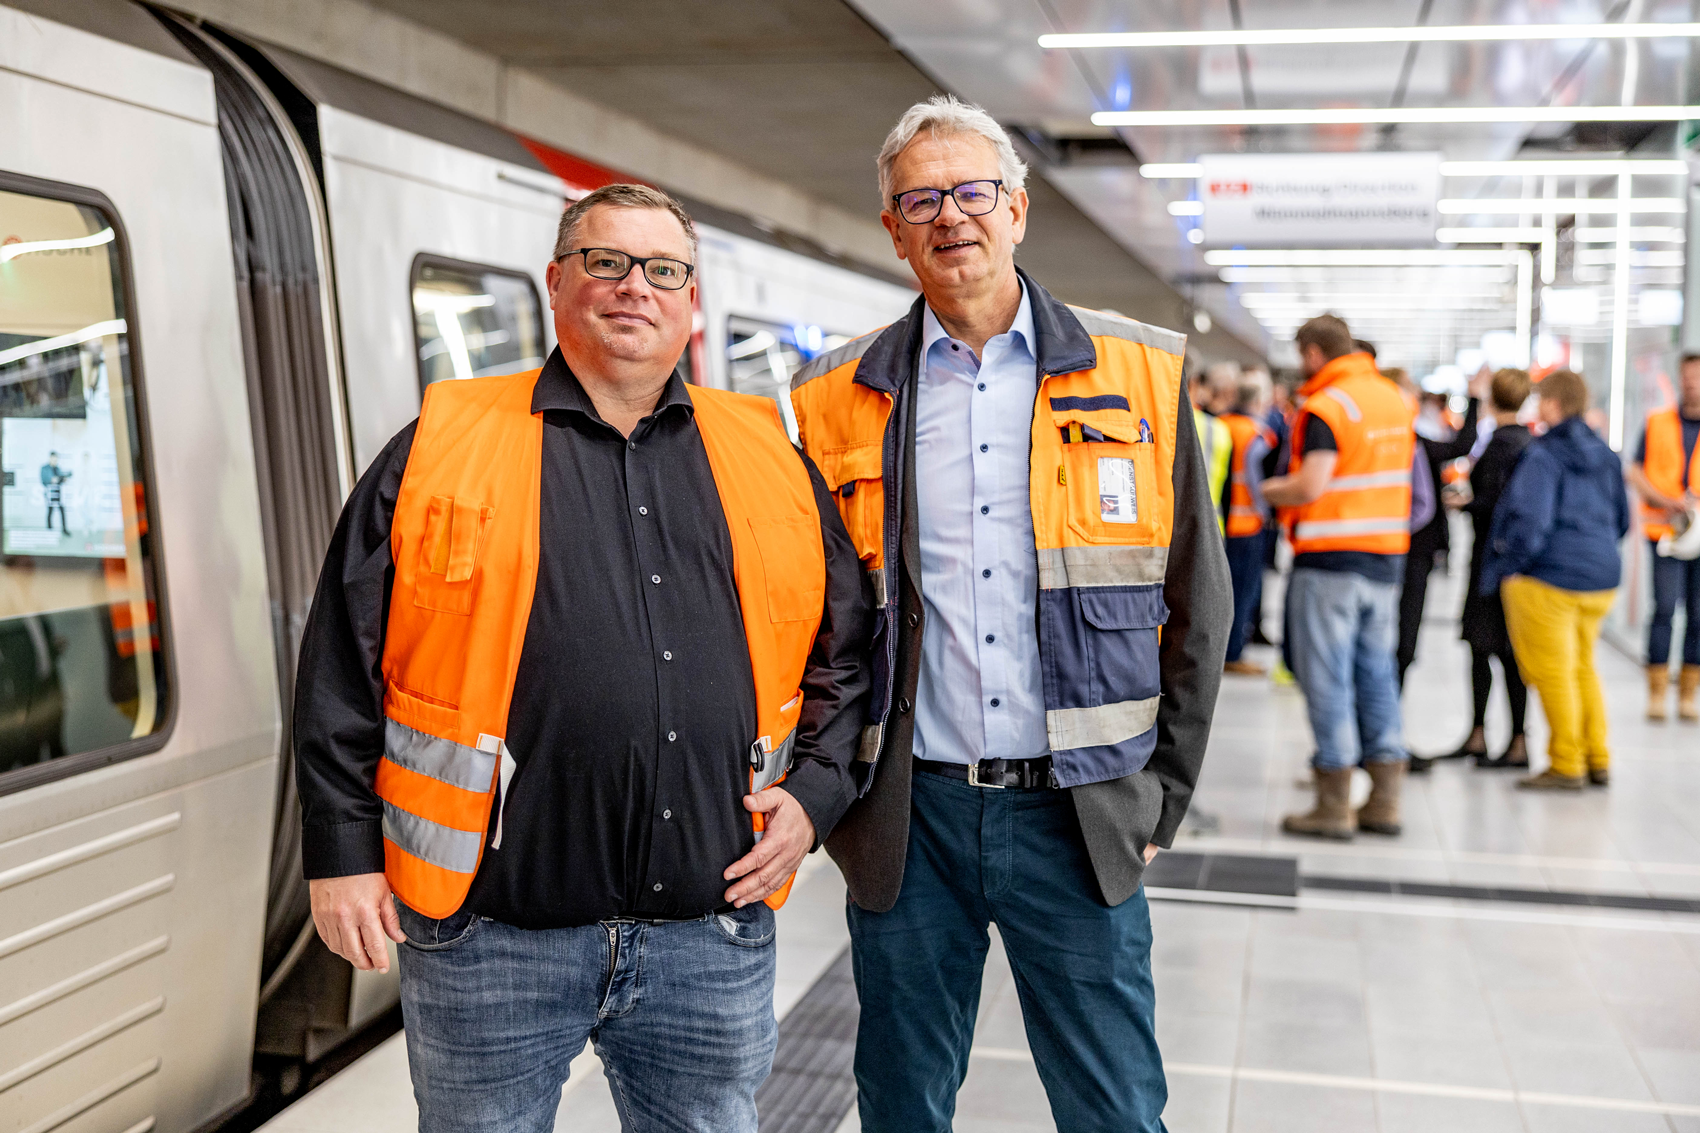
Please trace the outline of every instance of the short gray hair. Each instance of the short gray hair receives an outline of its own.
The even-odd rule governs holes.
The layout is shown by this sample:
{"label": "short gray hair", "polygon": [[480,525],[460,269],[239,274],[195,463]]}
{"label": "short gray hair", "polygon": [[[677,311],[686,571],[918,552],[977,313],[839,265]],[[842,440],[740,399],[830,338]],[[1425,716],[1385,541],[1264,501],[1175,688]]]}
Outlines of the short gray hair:
{"label": "short gray hair", "polygon": [[647,185],[624,183],[617,183],[598,188],[568,205],[561,216],[552,259],[558,261],[573,250],[578,228],[589,211],[599,205],[636,209],[655,209],[669,212],[679,221],[687,238],[692,264],[697,258],[698,240],[692,219],[679,202],[666,193]]}
{"label": "short gray hair", "polygon": [[903,114],[888,135],[878,155],[877,162],[882,207],[888,205],[893,192],[892,182],[894,161],[924,130],[934,137],[968,136],[978,137],[988,142],[996,153],[1005,192],[1011,194],[1024,187],[1027,167],[1017,154],[1006,132],[986,111],[979,106],[963,102],[951,95],[938,95],[913,106]]}

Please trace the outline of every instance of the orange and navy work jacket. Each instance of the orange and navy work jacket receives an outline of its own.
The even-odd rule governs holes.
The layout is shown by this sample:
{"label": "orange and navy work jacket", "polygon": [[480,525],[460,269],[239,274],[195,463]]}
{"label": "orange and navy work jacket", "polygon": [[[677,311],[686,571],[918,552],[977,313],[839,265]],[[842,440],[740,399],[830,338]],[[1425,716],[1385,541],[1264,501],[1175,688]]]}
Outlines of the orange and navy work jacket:
{"label": "orange and navy work jacket", "polygon": [[[1039,577],[1037,620],[1048,737],[1056,783],[1063,788],[1122,777],[1142,769],[1155,746],[1159,691],[1158,634],[1169,613],[1162,596],[1175,513],[1173,480],[1185,336],[1118,317],[1065,306],[1023,274],[1034,317],[1039,381],[1031,425],[1030,502]],[[901,453],[912,425],[924,298],[899,322],[811,361],[793,379],[792,399],[804,447],[832,490],[880,606],[874,638],[872,716],[852,772],[864,792],[883,748],[892,698],[898,636],[897,568],[903,494]]]}
{"label": "orange and navy work jacket", "polygon": [[1263,453],[1272,450],[1277,442],[1274,434],[1266,425],[1240,413],[1221,414],[1219,420],[1226,425],[1233,443],[1230,465],[1229,497],[1225,534],[1232,539],[1257,535],[1263,530],[1264,519],[1251,490],[1252,484],[1247,471],[1247,462],[1253,448],[1253,440],[1261,441]]}
{"label": "orange and navy work jacket", "polygon": [[1295,554],[1334,551],[1357,551],[1390,555],[1404,555],[1409,549],[1414,447],[1414,414],[1410,403],[1395,384],[1380,374],[1368,353],[1354,353],[1331,360],[1297,391],[1305,399],[1293,427],[1291,471],[1296,475],[1301,467],[1304,432],[1312,415],[1326,423],[1335,437],[1338,455],[1333,473],[1320,498],[1302,507],[1283,509]]}
{"label": "orange and navy work jacket", "polygon": [[[499,796],[516,765],[503,740],[538,574],[543,414],[531,412],[538,372],[436,383],[428,386],[394,511],[390,538],[394,573],[383,656],[385,739],[374,786],[381,801],[386,878],[398,897],[426,917],[445,918],[462,905],[487,845],[500,846]],[[802,704],[801,681],[821,617],[826,582],[819,511],[806,468],[789,442],[772,400],[691,386],[690,397],[731,536],[734,575],[754,680],[758,735],[751,738],[751,791],[761,790],[785,777]],[[790,882],[767,902],[778,908]]]}
{"label": "orange and navy work jacket", "polygon": [[[1644,474],[1661,493],[1673,499],[1681,500],[1687,491],[1700,492],[1700,445],[1696,446],[1692,455],[1685,463],[1681,420],[1678,410],[1673,407],[1650,414],[1646,422]],[[1674,532],[1668,514],[1642,503],[1643,530],[1649,539],[1656,540]]]}

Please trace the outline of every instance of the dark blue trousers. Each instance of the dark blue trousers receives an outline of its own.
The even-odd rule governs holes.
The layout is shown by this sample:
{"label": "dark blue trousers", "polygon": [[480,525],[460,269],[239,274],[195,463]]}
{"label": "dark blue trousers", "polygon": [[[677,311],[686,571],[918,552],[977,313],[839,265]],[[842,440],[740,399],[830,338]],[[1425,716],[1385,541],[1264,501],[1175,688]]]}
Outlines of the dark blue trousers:
{"label": "dark blue trousers", "polygon": [[1233,620],[1225,660],[1236,661],[1240,659],[1250,630],[1253,613],[1259,608],[1263,581],[1264,552],[1268,531],[1251,536],[1226,538],[1224,542],[1231,575],[1234,604]]}
{"label": "dark blue trousers", "polygon": [[914,778],[908,857],[899,900],[888,913],[872,913],[850,904],[848,916],[861,1012],[855,1061],[863,1133],[949,1133],[971,1050],[991,923],[996,923],[1013,972],[1030,1046],[1058,1128],[1073,1133],[1159,1133],[1168,1092],[1155,1034],[1149,911],[1143,890],[1113,909],[1102,900],[1067,790],[990,790],[919,771]]}
{"label": "dark blue trousers", "polygon": [[1651,552],[1652,562],[1654,609],[1648,632],[1647,660],[1649,665],[1667,664],[1672,650],[1674,616],[1680,602],[1685,606],[1686,626],[1682,651],[1682,663],[1686,665],[1700,664],[1700,559],[1687,561],[1659,556],[1654,548]]}

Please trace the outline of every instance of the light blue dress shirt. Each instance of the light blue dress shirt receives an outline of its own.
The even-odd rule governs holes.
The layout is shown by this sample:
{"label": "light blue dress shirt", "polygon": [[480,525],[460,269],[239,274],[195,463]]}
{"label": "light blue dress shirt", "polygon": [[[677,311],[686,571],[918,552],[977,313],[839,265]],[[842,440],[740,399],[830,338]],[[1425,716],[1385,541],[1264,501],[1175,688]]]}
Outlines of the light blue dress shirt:
{"label": "light blue dress shirt", "polygon": [[929,307],[924,315],[916,417],[916,469],[920,559],[925,616],[916,707],[915,756],[964,764],[986,759],[1023,759],[1049,754],[1035,613],[1038,579],[1029,485],[1031,431],[1038,381],[1031,302],[1023,285],[1022,301],[1010,330],[987,341],[982,359],[947,333]]}

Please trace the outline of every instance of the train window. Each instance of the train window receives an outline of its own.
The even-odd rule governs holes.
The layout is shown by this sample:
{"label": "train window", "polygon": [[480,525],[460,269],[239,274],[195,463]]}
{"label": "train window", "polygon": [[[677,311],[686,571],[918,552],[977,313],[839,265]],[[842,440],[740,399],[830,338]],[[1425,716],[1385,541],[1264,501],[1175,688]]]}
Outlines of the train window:
{"label": "train window", "polygon": [[818,326],[790,326],[732,315],[728,320],[726,353],[731,387],[734,391],[772,398],[778,402],[782,417],[795,442],[797,438],[797,428],[788,394],[793,373],[805,362],[848,341],[848,336],[827,334]]}
{"label": "train window", "polygon": [[27,769],[63,758],[114,750],[157,733],[167,715],[167,668],[162,648],[148,520],[122,247],[115,220],[103,205],[13,189],[22,182],[0,182],[0,789],[15,789],[46,777]]}
{"label": "train window", "polygon": [[533,280],[524,273],[422,254],[413,261],[411,286],[421,389],[436,381],[511,373],[543,366],[545,349],[541,304]]}

